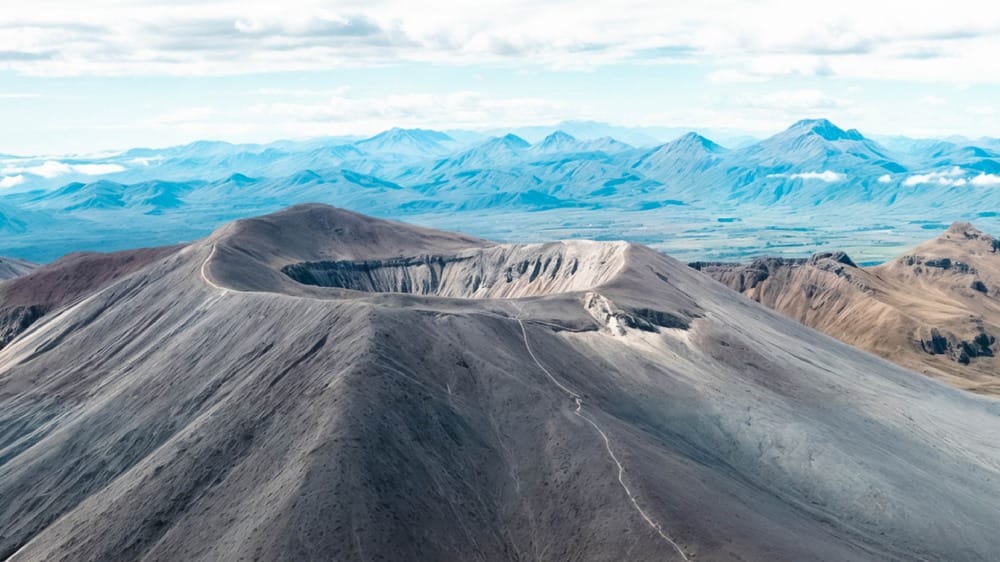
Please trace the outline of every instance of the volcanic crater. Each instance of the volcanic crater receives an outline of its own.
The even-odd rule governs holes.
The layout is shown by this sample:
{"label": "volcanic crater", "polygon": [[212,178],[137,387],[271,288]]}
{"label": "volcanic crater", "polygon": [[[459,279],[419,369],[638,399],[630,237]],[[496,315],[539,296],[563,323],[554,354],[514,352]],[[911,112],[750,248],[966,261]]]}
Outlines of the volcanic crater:
{"label": "volcanic crater", "polygon": [[382,259],[306,261],[283,266],[280,270],[291,279],[302,284],[374,293],[397,293],[472,299],[512,299],[584,291],[601,285],[612,279],[624,267],[627,244],[572,241],[544,244],[518,245],[499,245],[451,254],[420,255]]}

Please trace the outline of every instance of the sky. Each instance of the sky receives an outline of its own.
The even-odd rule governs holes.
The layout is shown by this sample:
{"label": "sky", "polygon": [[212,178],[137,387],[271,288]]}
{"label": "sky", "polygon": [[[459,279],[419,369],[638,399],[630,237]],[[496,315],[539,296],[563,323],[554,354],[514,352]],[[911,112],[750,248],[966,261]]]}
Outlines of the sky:
{"label": "sky", "polygon": [[962,0],[943,2],[880,0],[822,2],[768,0],[755,2],[720,0],[634,2],[484,0],[419,2],[390,0],[343,1],[87,0],[35,0],[0,9],[0,153],[26,155],[89,153],[139,146],[158,147],[204,139],[252,142],[334,135],[367,135],[392,127],[493,129],[583,119],[622,125],[724,130],[762,136],[779,131],[798,119],[824,117],[871,135],[1000,137],[1000,3]]}

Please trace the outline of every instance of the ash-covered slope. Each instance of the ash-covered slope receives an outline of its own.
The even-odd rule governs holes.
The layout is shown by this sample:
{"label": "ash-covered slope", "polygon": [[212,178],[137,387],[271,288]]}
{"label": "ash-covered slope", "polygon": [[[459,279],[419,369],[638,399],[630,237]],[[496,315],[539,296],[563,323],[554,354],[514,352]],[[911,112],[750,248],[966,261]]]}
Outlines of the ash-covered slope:
{"label": "ash-covered slope", "polygon": [[15,560],[142,559],[146,560],[331,559],[372,560],[989,560],[1000,550],[995,499],[1000,491],[1000,409],[995,402],[963,393],[854,349],[790,321],[650,249],[621,243],[562,243],[510,246],[373,219],[312,204],[232,224],[47,314],[0,351],[0,556]]}
{"label": "ash-covered slope", "polygon": [[985,394],[1000,395],[1000,360],[997,356],[997,339],[1000,335],[1000,242],[967,223],[955,223],[942,235],[885,264],[876,267],[858,268],[844,253],[818,254],[807,260],[763,258],[749,264],[697,263],[692,265],[734,289],[782,313],[841,340],[958,387]]}
{"label": "ash-covered slope", "polygon": [[32,269],[32,275],[23,275],[0,285],[0,348],[2,348],[46,314],[58,310],[83,298],[179,249],[179,246],[125,251],[111,254],[83,253],[70,254],[50,264]]}
{"label": "ash-covered slope", "polygon": [[0,257],[0,281],[12,279],[28,273],[39,266],[35,263],[15,258]]}

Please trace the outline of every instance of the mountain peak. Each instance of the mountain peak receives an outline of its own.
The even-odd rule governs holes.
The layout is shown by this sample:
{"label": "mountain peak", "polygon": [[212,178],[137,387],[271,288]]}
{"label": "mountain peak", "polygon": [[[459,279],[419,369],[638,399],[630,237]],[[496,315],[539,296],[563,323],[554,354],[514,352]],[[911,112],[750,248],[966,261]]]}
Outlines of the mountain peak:
{"label": "mountain peak", "polygon": [[983,232],[967,222],[955,222],[940,235],[919,245],[906,255],[901,256],[894,261],[907,266],[933,263],[927,260],[932,258],[934,266],[946,269],[955,269],[962,273],[978,270],[982,273],[996,270],[993,261],[982,261],[984,254],[990,254],[1000,251],[1000,243],[991,235]]}
{"label": "mountain peak", "polygon": [[514,148],[521,149],[531,147],[530,143],[522,138],[512,133],[509,133],[501,137],[496,138],[497,143],[505,145]]}
{"label": "mountain peak", "polygon": [[580,148],[581,143],[576,138],[561,130],[556,130],[547,136],[534,147],[535,151],[546,153],[573,152]]}
{"label": "mountain peak", "polygon": [[253,182],[254,180],[248,176],[242,173],[233,173],[224,181],[242,185],[248,184]]}
{"label": "mountain peak", "polygon": [[988,239],[993,240],[992,236],[978,229],[969,222],[957,221],[950,225],[948,229],[941,235],[941,238],[954,238],[972,240]]}
{"label": "mountain peak", "polygon": [[857,129],[844,130],[837,126],[827,119],[822,118],[818,119],[804,119],[797,122],[788,129],[789,132],[794,132],[800,135],[813,134],[829,141],[842,140],[863,140],[864,138]]}
{"label": "mountain peak", "polygon": [[425,139],[437,142],[453,140],[445,133],[431,130],[415,128],[412,129],[397,127],[392,128],[377,134],[361,142],[371,141],[378,139]]}
{"label": "mountain peak", "polygon": [[551,140],[554,141],[574,141],[577,139],[569,134],[561,130],[557,130],[546,136],[543,142]]}
{"label": "mountain peak", "polygon": [[367,151],[405,154],[413,156],[427,156],[440,154],[448,151],[442,143],[446,144],[454,140],[448,135],[437,131],[422,129],[405,129],[397,127],[384,131],[366,139],[354,143],[355,148],[360,148]]}
{"label": "mountain peak", "polygon": [[670,144],[677,146],[694,146],[699,147],[709,152],[715,153],[722,152],[725,150],[722,146],[703,136],[695,132],[689,132],[676,139]]}

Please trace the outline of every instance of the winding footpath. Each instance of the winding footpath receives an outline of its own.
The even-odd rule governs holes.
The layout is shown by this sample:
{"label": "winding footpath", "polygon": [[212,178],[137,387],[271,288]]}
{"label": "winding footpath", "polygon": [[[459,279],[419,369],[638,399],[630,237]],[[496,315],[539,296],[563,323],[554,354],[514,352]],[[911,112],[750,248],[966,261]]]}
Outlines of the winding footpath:
{"label": "winding footpath", "polygon": [[214,288],[220,290],[224,293],[228,292],[228,289],[217,284],[209,278],[206,271],[206,267],[215,255],[217,246],[213,243],[212,249],[208,257],[203,262],[200,269],[200,274],[205,283]]}
{"label": "winding footpath", "polygon": [[569,396],[576,404],[574,414],[590,424],[602,437],[609,456],[618,469],[618,481],[634,508],[652,529],[678,553],[684,561],[691,562],[679,545],[664,532],[660,524],[655,522],[640,506],[635,496],[624,481],[624,475],[625,469],[613,451],[609,437],[597,423],[582,413],[583,401],[579,394],[567,387],[556,379],[552,374],[538,359],[531,348],[524,323],[518,316],[516,319],[521,329],[524,343],[529,355],[542,372],[559,388]]}

